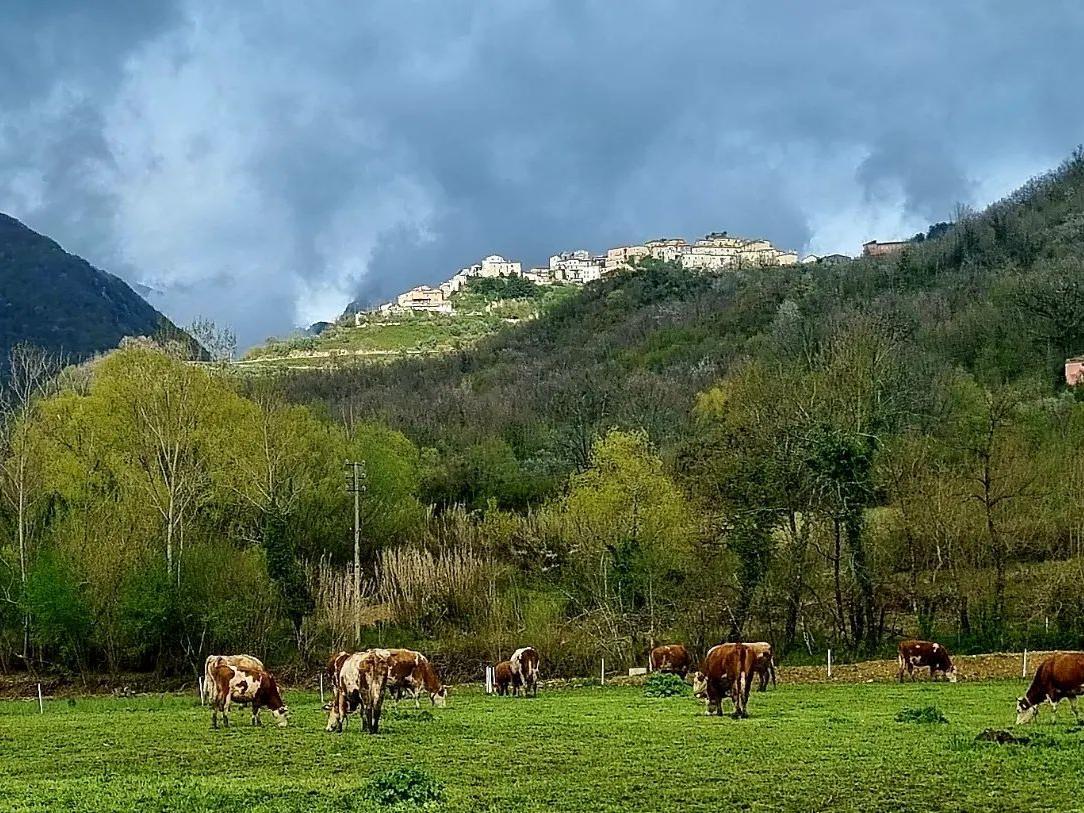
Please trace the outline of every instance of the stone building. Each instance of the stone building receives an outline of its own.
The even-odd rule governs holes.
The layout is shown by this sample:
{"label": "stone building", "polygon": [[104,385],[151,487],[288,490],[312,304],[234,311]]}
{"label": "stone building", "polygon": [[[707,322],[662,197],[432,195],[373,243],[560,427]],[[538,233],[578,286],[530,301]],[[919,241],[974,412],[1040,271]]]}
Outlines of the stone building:
{"label": "stone building", "polygon": [[482,260],[478,267],[478,276],[487,277],[499,277],[522,276],[522,270],[521,263],[517,261],[510,261],[499,255],[489,255]]}
{"label": "stone building", "polygon": [[1084,385],[1084,356],[1067,359],[1064,366],[1064,372],[1066,384],[1070,386]]}
{"label": "stone building", "polygon": [[872,240],[863,244],[863,256],[870,257],[876,257],[889,255],[902,250],[910,244],[908,241],[893,241],[880,243],[876,240]]}
{"label": "stone building", "polygon": [[650,256],[650,250],[645,245],[634,245],[613,248],[609,249],[606,254],[603,269],[606,274],[614,273],[618,271],[631,269],[632,263],[641,258]]}
{"label": "stone building", "polygon": [[522,274],[525,279],[538,285],[550,285],[555,282],[554,273],[549,267],[535,267],[529,269]]}
{"label": "stone building", "polygon": [[668,262],[678,262],[685,253],[689,250],[689,246],[685,240],[680,238],[661,238],[649,241],[645,245],[651,257],[658,260]]}
{"label": "stone building", "polygon": [[549,258],[549,269],[554,281],[584,284],[601,278],[603,271],[603,258],[593,258],[587,250],[575,250],[554,255]]}
{"label": "stone building", "polygon": [[402,310],[438,312],[451,313],[453,308],[441,289],[428,286],[418,286],[398,296],[396,302],[397,307]]}

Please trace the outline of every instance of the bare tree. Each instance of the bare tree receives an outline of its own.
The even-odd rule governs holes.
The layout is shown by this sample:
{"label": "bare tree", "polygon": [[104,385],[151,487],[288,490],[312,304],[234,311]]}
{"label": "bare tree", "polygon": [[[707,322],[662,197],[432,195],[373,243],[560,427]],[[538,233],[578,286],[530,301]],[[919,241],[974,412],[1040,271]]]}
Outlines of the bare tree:
{"label": "bare tree", "polygon": [[[59,357],[43,349],[27,344],[19,344],[11,350],[7,361],[8,375],[0,391],[0,490],[14,513],[20,584],[26,588],[34,529],[33,517],[35,508],[41,497],[41,462],[31,421],[36,404],[54,391],[58,372],[63,366]],[[22,658],[27,660],[29,652],[30,618],[24,614]]]}
{"label": "bare tree", "polygon": [[237,336],[229,327],[219,327],[214,321],[202,316],[196,318],[188,328],[188,332],[191,336],[208,354],[212,362],[223,364],[230,364],[234,359],[237,348]]}

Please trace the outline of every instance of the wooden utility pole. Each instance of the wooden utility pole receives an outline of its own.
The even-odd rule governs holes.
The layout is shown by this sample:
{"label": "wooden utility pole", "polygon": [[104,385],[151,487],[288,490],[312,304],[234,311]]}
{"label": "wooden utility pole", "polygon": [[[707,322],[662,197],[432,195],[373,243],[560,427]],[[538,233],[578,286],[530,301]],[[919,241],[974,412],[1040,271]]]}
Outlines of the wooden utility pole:
{"label": "wooden utility pole", "polygon": [[361,622],[360,617],[360,591],[361,587],[360,572],[360,500],[361,494],[365,489],[365,476],[364,464],[356,461],[347,464],[350,470],[348,477],[348,490],[354,494],[354,543],[353,560],[354,620],[355,644],[360,643]]}

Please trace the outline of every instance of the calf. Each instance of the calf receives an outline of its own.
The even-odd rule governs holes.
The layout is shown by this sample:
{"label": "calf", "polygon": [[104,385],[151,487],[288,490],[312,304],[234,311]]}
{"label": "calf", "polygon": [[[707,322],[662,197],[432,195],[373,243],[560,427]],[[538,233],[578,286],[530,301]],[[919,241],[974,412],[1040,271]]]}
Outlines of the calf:
{"label": "calf", "polygon": [[758,691],[765,691],[770,678],[773,689],[777,685],[772,644],[765,642],[754,642],[746,644],[755,654],[754,671],[759,678],[759,686]]}
{"label": "calf", "polygon": [[723,643],[709,650],[693,680],[694,695],[707,700],[707,714],[722,716],[722,703],[728,692],[735,707],[734,718],[748,717],[747,704],[756,656],[751,648],[741,643]]}
{"label": "calf", "polygon": [[258,714],[263,707],[270,708],[280,727],[286,727],[288,710],[282,699],[274,677],[264,669],[229,662],[231,656],[212,656],[205,664],[205,682],[211,688],[212,728],[218,728],[218,714],[222,715],[224,727],[229,727],[229,712],[233,702],[252,704],[252,725],[262,725]]}
{"label": "calf", "polygon": [[505,660],[497,664],[494,671],[494,689],[497,694],[503,696],[508,695],[513,679],[513,675],[510,661]]}
{"label": "calf", "polygon": [[939,672],[945,676],[950,683],[957,683],[957,674],[948,651],[941,643],[917,640],[903,640],[898,647],[898,680],[902,683],[905,670],[914,680],[914,668],[929,667],[931,680],[935,679]]}
{"label": "calf", "polygon": [[1079,652],[1057,653],[1046,659],[1039,665],[1029,689],[1023,697],[1018,698],[1016,724],[1023,724],[1031,721],[1037,716],[1041,704],[1044,700],[1050,703],[1052,711],[1052,717],[1056,718],[1057,703],[1064,699],[1068,699],[1074,716],[1079,724],[1080,718],[1077,706],[1077,697],[1084,692],[1084,653]]}
{"label": "calf", "polygon": [[516,650],[509,660],[513,678],[512,683],[512,694],[516,695],[521,687],[525,697],[529,695],[537,697],[539,655],[533,647],[527,646]]}
{"label": "calf", "polygon": [[342,732],[348,715],[355,710],[359,712],[364,730],[373,734],[378,733],[383,700],[389,674],[391,653],[385,649],[373,649],[349,655],[341,662],[336,676],[335,695],[327,726],[328,731]]}
{"label": "calf", "polygon": [[430,661],[421,653],[406,649],[391,649],[390,654],[390,666],[388,687],[398,702],[405,692],[413,697],[417,708],[419,704],[418,699],[421,692],[425,691],[434,706],[441,707],[446,706],[447,688],[442,685]]}
{"label": "calf", "polygon": [[652,671],[677,674],[684,678],[691,667],[691,657],[683,644],[660,645],[651,650],[649,660]]}

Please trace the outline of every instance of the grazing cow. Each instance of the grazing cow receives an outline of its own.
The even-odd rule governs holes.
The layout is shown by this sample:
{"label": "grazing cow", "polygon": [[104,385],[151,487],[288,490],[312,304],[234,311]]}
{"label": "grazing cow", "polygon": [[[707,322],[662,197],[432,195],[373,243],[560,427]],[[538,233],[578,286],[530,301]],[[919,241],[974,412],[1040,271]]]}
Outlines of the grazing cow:
{"label": "grazing cow", "polygon": [[522,688],[524,696],[537,696],[539,655],[533,647],[527,646],[516,650],[509,660],[513,677],[512,684],[512,694],[517,695],[520,688]]}
{"label": "grazing cow", "polygon": [[388,687],[398,703],[404,693],[409,694],[414,699],[416,707],[419,707],[419,695],[424,690],[428,695],[433,705],[439,707],[445,707],[448,688],[442,685],[430,661],[421,653],[407,649],[391,649]]}
{"label": "grazing cow", "polygon": [[494,689],[497,694],[503,696],[508,694],[513,681],[513,675],[511,662],[506,660],[497,664],[494,671]]}
{"label": "grazing cow", "polygon": [[1084,653],[1078,652],[1059,653],[1047,658],[1039,665],[1029,689],[1023,697],[1018,698],[1016,724],[1023,724],[1029,722],[1037,716],[1041,704],[1044,700],[1050,703],[1053,717],[1056,721],[1057,704],[1063,699],[1068,699],[1074,716],[1079,724],[1080,718],[1077,706],[1077,697],[1084,692]]}
{"label": "grazing cow", "polygon": [[684,645],[679,644],[657,646],[651,650],[649,660],[652,671],[676,674],[684,678],[692,665],[692,659]]}
{"label": "grazing cow", "polygon": [[957,683],[957,672],[951,660],[949,651],[940,643],[917,640],[903,640],[898,647],[898,680],[902,683],[905,670],[913,681],[915,668],[928,667],[930,671],[930,677],[933,681],[939,672],[945,676],[950,683]]}
{"label": "grazing cow", "polygon": [[252,709],[252,725],[262,725],[258,714],[263,707],[269,708],[281,727],[287,726],[288,712],[273,676],[261,667],[254,667],[251,663],[259,663],[257,659],[244,660],[248,656],[233,656],[237,665],[229,663],[231,656],[213,656],[205,663],[205,682],[211,689],[209,693],[212,710],[212,728],[218,728],[218,714],[222,715],[224,727],[229,727],[229,714],[232,702],[250,704]]}
{"label": "grazing cow", "polygon": [[764,692],[770,679],[773,688],[777,686],[773,649],[771,644],[766,642],[752,642],[746,644],[755,654],[754,671],[759,678],[759,686],[758,691]]}
{"label": "grazing cow", "polygon": [[342,732],[348,715],[357,709],[365,731],[376,735],[378,731],[384,695],[388,680],[391,653],[385,649],[373,649],[351,654],[341,661],[336,677],[335,696],[327,726],[328,731]]}
{"label": "grazing cow", "polygon": [[709,650],[693,680],[694,696],[707,700],[707,714],[722,716],[722,703],[728,692],[735,707],[734,718],[748,717],[747,706],[756,655],[751,648],[741,643],[723,643]]}

